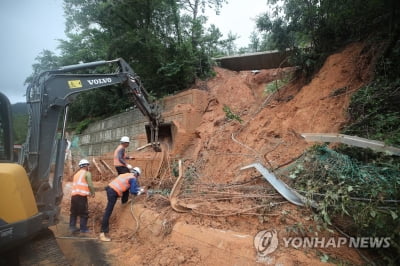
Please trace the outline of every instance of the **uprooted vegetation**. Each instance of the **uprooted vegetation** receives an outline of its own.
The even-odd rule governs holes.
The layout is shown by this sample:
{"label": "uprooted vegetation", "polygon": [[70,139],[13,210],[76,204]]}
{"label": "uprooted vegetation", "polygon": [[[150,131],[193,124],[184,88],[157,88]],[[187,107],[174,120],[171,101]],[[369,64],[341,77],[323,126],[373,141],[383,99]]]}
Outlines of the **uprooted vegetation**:
{"label": "uprooted vegetation", "polygon": [[399,226],[398,219],[400,214],[398,206],[400,202],[400,171],[399,164],[393,164],[392,156],[383,156],[375,163],[358,161],[347,155],[333,150],[325,146],[315,146],[310,149],[296,164],[290,175],[294,188],[311,200],[318,202],[314,218],[317,223],[326,228],[334,228],[347,237],[389,237],[391,241],[390,249],[371,250],[371,252],[379,253],[382,259],[393,262],[396,258],[399,250]]}

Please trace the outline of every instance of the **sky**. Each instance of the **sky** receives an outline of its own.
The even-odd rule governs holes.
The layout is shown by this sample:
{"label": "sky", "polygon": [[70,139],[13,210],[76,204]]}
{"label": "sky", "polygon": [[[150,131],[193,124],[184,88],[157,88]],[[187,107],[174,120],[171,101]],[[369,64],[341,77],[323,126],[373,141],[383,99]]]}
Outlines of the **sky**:
{"label": "sky", "polygon": [[268,0],[228,0],[229,3],[224,5],[221,10],[219,15],[215,15],[215,12],[206,12],[206,16],[208,17],[208,23],[216,25],[220,30],[223,34],[223,38],[227,38],[230,31],[234,34],[238,35],[238,38],[235,43],[238,48],[242,47],[246,47],[250,42],[249,38],[251,34],[256,28],[255,18],[260,15],[267,12],[267,4]]}
{"label": "sky", "polygon": [[64,28],[65,20],[63,15],[62,0],[0,0],[0,30],[1,34],[0,49],[0,74],[1,80],[0,87],[0,91],[8,97],[11,103],[22,102],[26,101],[25,95],[26,87],[24,84],[25,79],[33,73],[32,66],[35,62],[35,58],[45,49],[55,52],[58,45],[57,39],[65,39]]}
{"label": "sky", "polygon": [[[1,79],[0,88],[0,92],[4,93],[9,98],[11,103],[22,102],[26,101],[25,95],[26,87],[24,84],[25,79],[33,73],[32,66],[35,62],[35,58],[45,49],[49,50],[57,54],[58,39],[66,39],[64,32],[65,24],[62,0],[0,0],[0,30],[1,34],[0,49],[0,75]],[[237,47],[245,47],[249,42],[250,33],[255,30],[255,22],[254,18],[267,11],[267,0],[227,0],[230,2],[224,5],[221,10],[220,15],[216,16],[212,11],[205,14],[210,18],[208,22],[216,25],[223,34],[223,38],[227,38],[229,31],[239,36],[236,42]]]}

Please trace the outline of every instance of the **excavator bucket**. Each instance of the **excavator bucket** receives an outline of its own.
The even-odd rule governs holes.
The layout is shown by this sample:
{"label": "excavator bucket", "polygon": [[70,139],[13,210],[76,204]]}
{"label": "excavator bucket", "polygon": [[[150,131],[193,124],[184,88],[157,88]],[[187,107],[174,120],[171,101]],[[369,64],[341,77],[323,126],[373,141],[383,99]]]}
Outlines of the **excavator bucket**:
{"label": "excavator bucket", "polygon": [[172,147],[173,143],[172,124],[170,123],[161,123],[158,128],[158,133],[153,131],[150,124],[146,124],[145,127],[146,131],[146,135],[148,143],[152,143],[152,145],[155,151],[161,151],[160,146],[159,144],[162,143],[166,144],[170,147]]}

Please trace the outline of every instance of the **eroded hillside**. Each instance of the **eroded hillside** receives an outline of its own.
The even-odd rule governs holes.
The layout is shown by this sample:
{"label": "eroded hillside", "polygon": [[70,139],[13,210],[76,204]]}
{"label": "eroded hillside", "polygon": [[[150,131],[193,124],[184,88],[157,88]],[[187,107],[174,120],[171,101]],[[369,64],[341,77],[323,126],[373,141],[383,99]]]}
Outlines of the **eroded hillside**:
{"label": "eroded hillside", "polygon": [[[140,183],[160,192],[150,196],[135,197],[133,205],[122,206],[118,203],[112,216],[110,237],[114,240],[103,245],[109,254],[114,255],[113,265],[254,265],[259,263],[312,265],[321,263],[321,255],[326,254],[333,258],[356,264],[362,264],[362,260],[355,250],[347,248],[302,248],[286,247],[282,241],[277,250],[261,262],[253,245],[254,236],[261,230],[276,230],[280,238],[297,236],[303,228],[315,228],[312,218],[312,213],[309,209],[291,204],[282,197],[254,170],[239,170],[244,166],[258,161],[270,170],[275,170],[291,162],[305,152],[312,144],[308,143],[301,137],[300,133],[337,133],[346,123],[346,113],[351,95],[369,80],[369,59],[363,53],[363,45],[355,42],[342,51],[329,57],[322,68],[308,84],[303,81],[292,81],[274,93],[265,93],[266,85],[291,73],[294,68],[236,72],[215,67],[216,76],[208,81],[197,84],[193,89],[200,89],[206,93],[207,103],[203,111],[200,124],[194,133],[175,143],[186,147],[177,153],[159,154],[154,168],[158,169],[152,177],[143,177]],[[89,200],[91,232],[92,237],[98,236],[102,214],[106,204],[106,196],[103,188],[113,176],[104,174],[100,179],[96,169],[92,167],[98,190],[95,197]],[[167,193],[161,192],[170,190],[177,179],[177,160],[183,161],[183,182],[177,198],[178,204],[184,208],[180,213],[171,208]],[[62,212],[65,218],[69,216],[69,198],[67,181]],[[137,158],[151,156],[149,151],[131,152]],[[314,231],[313,236],[326,236],[339,234]],[[189,106],[177,106],[174,108],[193,108]],[[233,119],[229,119],[228,114],[234,114]]]}

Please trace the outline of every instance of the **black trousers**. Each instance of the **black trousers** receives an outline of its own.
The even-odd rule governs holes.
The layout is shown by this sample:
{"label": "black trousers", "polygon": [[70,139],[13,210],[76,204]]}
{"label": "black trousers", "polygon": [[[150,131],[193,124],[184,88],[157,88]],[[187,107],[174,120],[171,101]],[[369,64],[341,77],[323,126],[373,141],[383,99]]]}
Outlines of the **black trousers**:
{"label": "black trousers", "polygon": [[128,168],[125,166],[115,166],[115,167],[117,171],[118,175],[125,173],[129,173],[130,172]]}
{"label": "black trousers", "polygon": [[77,217],[78,216],[85,218],[88,218],[88,213],[89,215],[88,208],[88,201],[87,196],[75,195],[71,197],[71,203],[70,210],[71,216]]}

